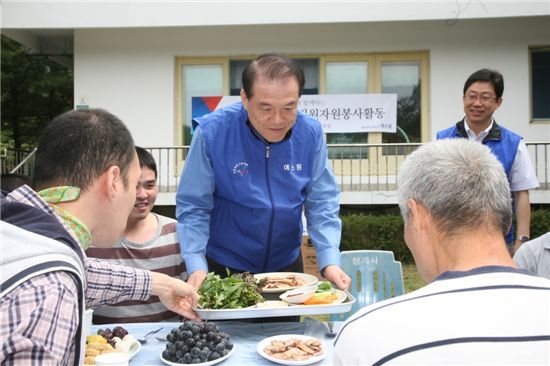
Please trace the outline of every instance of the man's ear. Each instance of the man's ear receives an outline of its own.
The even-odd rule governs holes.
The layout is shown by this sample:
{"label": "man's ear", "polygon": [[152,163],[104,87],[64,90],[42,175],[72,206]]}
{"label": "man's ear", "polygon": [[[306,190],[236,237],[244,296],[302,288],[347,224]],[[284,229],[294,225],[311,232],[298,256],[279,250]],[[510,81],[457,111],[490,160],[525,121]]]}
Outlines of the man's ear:
{"label": "man's ear", "polygon": [[501,97],[497,99],[496,102],[496,106],[497,106],[495,110],[499,108],[501,105],[503,101],[503,98]]}
{"label": "man's ear", "polygon": [[242,102],[245,109],[246,110],[248,111],[248,99],[244,90],[245,89],[241,89],[240,93],[241,99]]}
{"label": "man's ear", "polygon": [[413,199],[407,199],[407,205],[409,209],[409,216],[408,220],[414,225],[415,230],[422,229],[426,224],[426,216],[428,213],[426,209],[422,204],[418,202]]}
{"label": "man's ear", "polygon": [[118,166],[115,165],[108,168],[103,174],[105,182],[105,187],[107,195],[110,200],[114,199],[122,187],[123,183],[121,172]]}

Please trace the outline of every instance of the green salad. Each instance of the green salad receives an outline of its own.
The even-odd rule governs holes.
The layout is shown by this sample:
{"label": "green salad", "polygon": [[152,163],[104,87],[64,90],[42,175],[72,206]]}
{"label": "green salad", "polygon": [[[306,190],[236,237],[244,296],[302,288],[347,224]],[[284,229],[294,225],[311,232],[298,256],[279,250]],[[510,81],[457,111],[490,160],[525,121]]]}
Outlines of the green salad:
{"label": "green salad", "polygon": [[262,296],[253,276],[248,272],[236,274],[228,274],[228,277],[222,278],[218,275],[214,273],[209,273],[199,289],[199,296],[200,294],[199,304],[202,308],[209,309],[238,309],[248,307],[264,301]]}

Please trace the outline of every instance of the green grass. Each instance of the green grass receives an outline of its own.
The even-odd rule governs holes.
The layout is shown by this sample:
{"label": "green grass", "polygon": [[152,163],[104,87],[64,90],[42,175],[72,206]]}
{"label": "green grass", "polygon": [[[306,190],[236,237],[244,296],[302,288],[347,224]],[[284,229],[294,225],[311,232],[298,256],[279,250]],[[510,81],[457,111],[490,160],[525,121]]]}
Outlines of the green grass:
{"label": "green grass", "polygon": [[403,279],[405,291],[406,294],[413,291],[426,285],[417,269],[415,264],[402,264]]}

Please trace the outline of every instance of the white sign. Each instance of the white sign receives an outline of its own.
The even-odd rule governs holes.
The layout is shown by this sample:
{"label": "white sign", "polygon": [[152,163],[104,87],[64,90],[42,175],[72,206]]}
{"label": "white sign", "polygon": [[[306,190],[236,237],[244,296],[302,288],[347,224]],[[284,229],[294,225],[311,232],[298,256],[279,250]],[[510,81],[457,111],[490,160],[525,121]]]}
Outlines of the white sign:
{"label": "white sign", "polygon": [[[350,133],[373,132],[383,132],[396,133],[397,94],[340,94],[338,95],[302,95],[299,101],[298,110],[319,120],[325,133]],[[240,101],[240,96],[225,96],[223,97],[193,97],[193,118],[224,107],[230,104]]]}
{"label": "white sign", "polygon": [[299,105],[299,110],[319,120],[323,127],[325,133],[347,133],[370,132],[387,132],[396,133],[397,98],[397,94],[352,94],[350,95],[304,95],[300,98]]}

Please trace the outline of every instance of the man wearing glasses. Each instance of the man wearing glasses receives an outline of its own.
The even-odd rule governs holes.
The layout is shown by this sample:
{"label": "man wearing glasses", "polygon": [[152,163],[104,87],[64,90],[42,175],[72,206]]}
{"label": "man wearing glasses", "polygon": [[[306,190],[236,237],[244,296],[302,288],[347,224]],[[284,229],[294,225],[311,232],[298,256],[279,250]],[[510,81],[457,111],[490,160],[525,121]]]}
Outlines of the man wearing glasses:
{"label": "man wearing glasses", "polygon": [[524,242],[529,241],[530,225],[530,213],[529,190],[537,188],[539,184],[524,141],[521,136],[497,124],[493,117],[494,112],[501,106],[504,87],[503,76],[498,71],[487,69],[480,69],[472,74],[465,82],[463,92],[463,100],[465,117],[454,126],[438,132],[436,136],[437,139],[453,138],[464,138],[477,141],[489,147],[502,164],[507,176],[512,194],[517,227],[517,233],[514,239],[514,228],[511,227],[505,238],[512,255]]}

